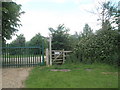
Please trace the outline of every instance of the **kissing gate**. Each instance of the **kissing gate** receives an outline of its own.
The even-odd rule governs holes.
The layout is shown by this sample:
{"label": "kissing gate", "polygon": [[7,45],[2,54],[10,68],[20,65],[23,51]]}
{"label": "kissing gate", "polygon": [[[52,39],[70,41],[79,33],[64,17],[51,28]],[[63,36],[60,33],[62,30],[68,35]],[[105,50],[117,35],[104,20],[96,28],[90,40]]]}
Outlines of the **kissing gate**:
{"label": "kissing gate", "polygon": [[11,47],[8,45],[5,46],[7,47],[2,47],[2,67],[22,67],[20,66],[29,67],[34,66],[38,65],[36,66],[44,65],[44,48],[43,43],[41,47],[40,46],[32,47]]}

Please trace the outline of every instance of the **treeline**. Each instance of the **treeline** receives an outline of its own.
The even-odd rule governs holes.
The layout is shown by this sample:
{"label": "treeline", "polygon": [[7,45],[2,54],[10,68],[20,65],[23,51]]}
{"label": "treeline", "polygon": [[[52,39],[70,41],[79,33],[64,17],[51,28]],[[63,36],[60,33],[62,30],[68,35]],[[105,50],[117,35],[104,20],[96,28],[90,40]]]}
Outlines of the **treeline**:
{"label": "treeline", "polygon": [[[24,53],[29,55],[30,54],[36,55],[37,53],[37,55],[41,53],[42,48],[46,49],[44,48],[46,48],[48,44],[46,43],[48,43],[46,38],[44,37],[39,33],[35,35],[30,41],[26,41],[26,40],[23,34],[17,35],[17,38],[10,43],[11,44],[6,44],[6,47],[13,47],[9,49],[9,54],[11,55],[15,55],[24,54]],[[13,48],[15,47],[21,47],[21,49],[19,48],[20,49]],[[29,47],[41,47],[39,48],[33,48],[33,49]],[[29,49],[25,49],[23,48],[22,50],[22,47],[26,47]]]}
{"label": "treeline", "polygon": [[[63,25],[59,25],[56,29],[54,29],[50,27],[49,29],[52,35],[52,49],[59,49],[70,50],[74,52],[68,58],[67,62],[72,62],[79,63],[77,62],[90,63],[88,64],[95,63],[105,63],[113,65],[119,65],[120,53],[120,49],[119,51],[120,45],[120,21],[119,16],[120,18],[120,11],[116,5],[117,4],[112,4],[112,2],[108,1],[107,2],[103,2],[97,7],[95,12],[92,12],[98,16],[98,18],[97,20],[101,22],[101,28],[98,28],[95,33],[88,24],[85,24],[85,25],[82,32],[78,33],[77,32],[73,35],[70,35],[69,32],[70,29],[65,27],[63,23]],[[5,45],[7,40],[11,39],[12,35],[14,35],[16,31],[19,31],[16,28],[22,25],[17,22],[20,22],[20,15],[24,13],[21,9],[21,5],[18,5],[14,2],[10,2],[12,3],[6,2],[8,3],[2,3],[2,16],[3,14],[2,22],[5,22],[3,23],[2,24],[2,43],[4,47]],[[48,43],[45,37],[44,37],[39,33],[38,33],[29,41],[26,42],[24,35],[21,35],[23,34],[17,36],[16,40],[12,41],[9,45],[11,47],[24,47],[37,46],[41,46],[43,41],[44,45],[44,48],[46,48],[48,44],[46,43]],[[25,50],[12,50],[12,48],[9,54],[13,55],[20,54],[24,54]],[[30,50],[26,52],[29,54],[33,54],[40,53],[38,49]],[[14,13],[19,13],[17,14],[12,14]],[[3,55],[4,53],[4,48],[3,50]],[[7,13],[6,11],[7,9]]]}
{"label": "treeline", "polygon": [[93,34],[88,36],[81,36],[80,39],[77,44],[73,51],[74,51],[73,57],[74,56],[76,57],[74,58],[70,57],[70,60],[73,60],[72,62],[74,62],[75,59],[76,60],[78,61],[75,61],[75,62],[79,61],[77,62],[90,63],[88,64],[92,63],[96,63],[94,62],[100,63],[104,63],[118,65],[119,61],[119,56],[120,54],[118,46],[120,45],[118,41],[118,38],[120,35],[117,30],[97,30],[99,31],[95,31],[97,32]]}
{"label": "treeline", "polygon": [[88,64],[97,63],[106,63],[112,65],[119,65],[120,53],[120,28],[119,23],[120,11],[116,6],[112,4],[113,3],[109,1],[107,2],[100,3],[100,7],[97,10],[97,14],[99,18],[98,19],[101,23],[101,28],[97,30],[94,32],[88,24],[85,24],[83,31],[78,34],[77,32],[73,35],[68,34],[69,30],[70,29],[66,28],[64,25],[60,25],[56,28],[58,29],[49,28],[52,34],[52,48],[55,49],[60,49],[71,50],[74,52],[67,58],[66,62],[79,63],[84,63]]}
{"label": "treeline", "polygon": [[120,35],[118,29],[112,29],[106,30],[108,29],[102,30],[104,29],[97,30],[94,34],[93,31],[88,24],[85,24],[85,27],[83,28],[83,32],[79,34],[77,32],[73,35],[68,34],[69,29],[66,29],[64,25],[59,25],[55,31],[53,28],[49,28],[52,34],[52,49],[58,50],[62,50],[62,49],[66,50],[70,50],[74,52],[68,57],[66,61],[69,62],[76,63],[80,62],[87,63],[91,64],[96,62],[97,63],[105,63],[114,65],[118,65],[119,61],[119,54],[120,56],[119,47],[120,44],[119,39]]}

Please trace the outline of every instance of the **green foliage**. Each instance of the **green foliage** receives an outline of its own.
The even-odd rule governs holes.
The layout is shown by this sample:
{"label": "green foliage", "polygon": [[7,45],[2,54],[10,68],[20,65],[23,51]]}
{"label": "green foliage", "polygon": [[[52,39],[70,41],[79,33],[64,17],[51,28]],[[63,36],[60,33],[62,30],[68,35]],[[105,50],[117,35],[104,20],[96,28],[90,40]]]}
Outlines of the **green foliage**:
{"label": "green foliage", "polygon": [[87,24],[85,24],[85,28],[84,26],[82,35],[83,37],[87,37],[93,35],[93,32],[91,31],[93,31],[89,25]]}
{"label": "green foliage", "polygon": [[[9,46],[12,47],[25,47],[25,42],[26,42],[25,38],[23,34],[17,35],[17,38],[13,41],[11,42]],[[23,54],[24,53],[24,49],[18,50],[20,49],[12,49],[14,48],[10,49],[10,55]]]}
{"label": "green foliage", "polygon": [[107,30],[102,31],[104,30],[102,30],[96,34],[98,35],[97,39],[98,41],[96,42],[101,43],[100,48],[102,49],[98,49],[103,53],[100,53],[100,57],[101,55],[100,59],[105,61],[102,61],[110,64],[114,64],[118,65],[119,57],[118,59],[119,54],[119,50],[118,46],[119,44],[118,39],[119,33],[117,31],[111,30],[107,31]]}
{"label": "green foliage", "polygon": [[79,63],[80,63],[80,62],[76,56],[76,54],[75,56],[72,52],[71,54],[68,54],[70,55],[66,57],[66,62],[64,63],[69,64],[75,63],[73,64]]}
{"label": "green foliage", "polygon": [[70,49],[69,42],[69,34],[68,33],[69,29],[65,28],[64,25],[63,23],[63,25],[59,25],[56,30],[52,28],[49,28],[50,31],[52,35],[52,49],[57,50],[66,49],[64,50],[69,50]]}
{"label": "green foliage", "polygon": [[15,34],[16,30],[17,31],[19,30],[17,28],[21,26],[20,22],[20,18],[21,14],[25,13],[22,11],[21,10],[21,5],[19,4],[14,3],[16,2],[2,2],[2,40],[4,45],[5,41],[11,39],[12,35]]}
{"label": "green foliage", "polygon": [[74,35],[69,35],[69,48],[70,46],[69,50],[74,50],[74,49],[77,44],[79,40],[79,38],[76,32]]}
{"label": "green foliage", "polygon": [[75,52],[74,52],[80,62],[89,63],[93,63],[97,62],[99,63],[99,62],[111,64],[118,65],[118,61],[119,57],[118,59],[119,54],[118,47],[118,35],[119,35],[117,31],[111,30],[107,31],[109,30],[98,30],[95,35],[94,35],[87,37],[82,38],[79,42],[75,49]]}
{"label": "green foliage", "polygon": [[29,46],[41,46],[42,45],[43,35],[42,37],[40,33],[36,34],[29,42]]}
{"label": "green foliage", "polygon": [[98,20],[101,21],[102,26],[101,24],[102,28],[102,29],[106,30],[110,28],[109,25],[110,25],[114,23],[114,24],[114,25],[111,26],[113,27],[111,28],[115,28],[115,23],[119,22],[118,21],[118,18],[115,17],[118,16],[118,9],[116,5],[117,4],[114,4],[110,1],[102,1],[104,2],[99,2],[99,5],[96,9],[96,13],[98,16],[99,17]]}
{"label": "green foliage", "polygon": [[24,47],[25,46],[25,42],[26,42],[25,38],[23,34],[17,35],[17,38],[13,41],[10,43],[11,47]]}
{"label": "green foliage", "polygon": [[[35,35],[30,41],[26,42],[26,46],[30,47],[28,46],[32,47],[31,46],[37,47],[41,47],[41,49],[43,45],[44,47],[44,49],[48,47],[47,43],[48,43],[45,37],[44,37],[39,33]],[[39,54],[40,53],[40,49],[34,49],[33,51],[33,49],[29,51],[29,53],[34,54]]]}
{"label": "green foliage", "polygon": [[[104,2],[100,3],[100,7],[98,7],[97,12],[99,19],[97,20],[101,20],[102,24],[101,29],[99,30],[95,33],[93,33],[90,27],[86,24],[83,30],[83,34],[82,32],[80,36],[79,34],[79,40],[75,48],[74,47],[73,55],[75,55],[73,59],[74,61],[74,59],[76,60],[75,56],[76,56],[78,61],[81,62],[89,64],[97,62],[98,63],[105,63],[113,65],[119,65],[120,51],[119,52],[120,44],[120,39],[119,41],[120,36],[119,31],[118,33],[119,29],[118,27],[118,31],[115,27],[114,29],[116,23],[118,24],[119,11],[116,6],[111,3],[113,2],[107,1],[109,2]],[[72,59],[70,59],[71,60],[72,62]]]}

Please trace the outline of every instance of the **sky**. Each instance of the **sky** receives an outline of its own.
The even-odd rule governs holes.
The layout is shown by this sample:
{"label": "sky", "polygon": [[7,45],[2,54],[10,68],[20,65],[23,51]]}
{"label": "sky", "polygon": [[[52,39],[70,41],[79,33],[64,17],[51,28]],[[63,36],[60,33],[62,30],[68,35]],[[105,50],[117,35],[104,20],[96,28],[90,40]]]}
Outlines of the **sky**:
{"label": "sky", "polygon": [[[38,33],[42,33],[40,34],[48,38],[50,32],[49,32],[48,28],[51,27],[55,29],[56,29],[59,24],[64,24],[65,27],[70,29],[70,34],[74,34],[77,31],[79,33],[82,31],[85,24],[88,23],[89,25],[93,30],[94,31],[99,29],[100,27],[100,22],[97,21],[98,17],[94,14],[90,12],[96,9],[94,8],[98,6],[98,2],[102,1],[104,0],[13,0],[18,3],[22,5],[22,10],[25,11],[25,14],[21,15],[20,21],[21,20],[22,27],[18,28],[20,30],[15,34],[19,35],[20,34],[24,34],[26,41],[28,41],[34,36]],[[8,42],[10,42],[16,38],[16,36],[13,36],[12,40],[8,40]],[[111,1],[117,2],[120,0],[113,0]]]}

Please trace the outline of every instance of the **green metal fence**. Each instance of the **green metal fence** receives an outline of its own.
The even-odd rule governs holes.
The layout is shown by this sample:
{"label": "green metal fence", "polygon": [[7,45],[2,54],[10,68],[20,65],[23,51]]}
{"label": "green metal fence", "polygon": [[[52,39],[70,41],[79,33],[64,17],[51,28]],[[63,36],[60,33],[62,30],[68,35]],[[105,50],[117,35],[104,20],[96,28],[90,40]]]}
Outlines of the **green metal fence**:
{"label": "green metal fence", "polygon": [[35,66],[44,65],[44,49],[43,45],[42,47],[11,47],[8,45],[5,46],[7,47],[2,47],[2,67],[28,67]]}

